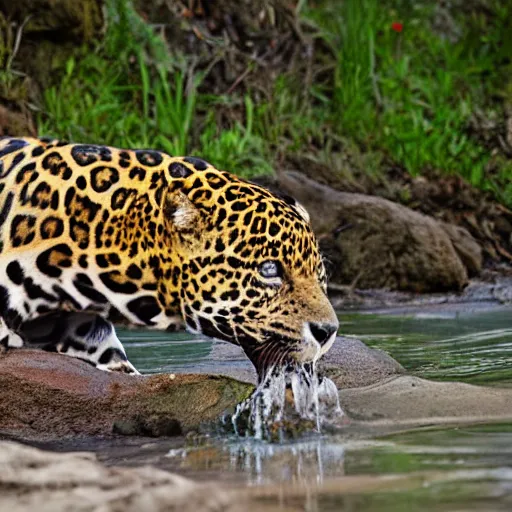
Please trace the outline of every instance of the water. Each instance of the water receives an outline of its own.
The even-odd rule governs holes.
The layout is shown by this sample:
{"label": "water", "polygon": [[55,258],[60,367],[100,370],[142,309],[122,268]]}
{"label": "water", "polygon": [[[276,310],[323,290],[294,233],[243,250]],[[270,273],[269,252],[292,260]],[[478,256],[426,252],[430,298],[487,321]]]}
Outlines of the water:
{"label": "water", "polygon": [[[253,510],[312,511],[443,511],[512,510],[512,423],[480,425],[455,425],[439,428],[426,427],[410,431],[389,432],[355,425],[340,429],[323,429],[313,421],[293,440],[278,435],[272,442],[230,435],[210,436],[198,444],[175,441],[171,448],[160,445],[146,448],[149,460],[165,468],[197,479],[220,480],[229,484],[249,483],[259,508]],[[430,379],[466,381],[483,385],[508,386],[512,384],[512,308],[455,310],[449,307],[417,310],[341,315],[341,334],[356,336],[371,346],[383,349],[401,362],[410,373]],[[145,372],[211,371],[221,372],[227,368],[243,371],[250,369],[250,363],[241,355],[223,357],[216,342],[194,338],[184,334],[145,333],[148,339],[141,343],[139,333],[124,331],[121,335],[132,363]],[[307,399],[302,412],[305,416],[316,407]],[[269,408],[275,414],[282,402],[278,402]],[[281,391],[283,380],[274,382]]]}
{"label": "water", "polygon": [[456,311],[450,309],[429,311],[423,308],[408,315],[394,314],[370,314],[342,315],[341,320],[340,332],[357,337],[370,346],[382,349],[399,361],[409,372],[425,378],[437,380],[454,380],[474,383],[507,385],[512,383],[512,308],[501,308],[497,310],[481,310]]}
{"label": "water", "polygon": [[[243,435],[258,440],[270,440],[283,441],[286,437],[286,422],[293,422],[295,428],[298,422],[307,421],[312,422],[308,429],[321,434],[323,424],[331,424],[342,419],[344,414],[340,407],[338,392],[334,383],[326,377],[319,378],[313,363],[308,365],[298,365],[285,368],[271,367],[250,398],[239,404],[231,419],[235,435],[239,436]],[[291,399],[287,400],[287,389],[290,390]],[[293,407],[293,412],[288,410]]]}
{"label": "water", "polygon": [[[403,313],[340,314],[340,334],[356,336],[370,346],[384,350],[400,362],[409,372],[424,378],[440,380],[455,380],[474,383],[508,385],[512,380],[512,307],[505,308],[457,310],[447,306],[430,310],[425,307]],[[252,371],[252,365],[243,354],[218,355],[216,350],[221,343],[183,333],[172,333],[120,330],[119,336],[126,348],[130,359],[142,373],[181,372],[204,372],[213,371],[221,373],[225,370]]]}

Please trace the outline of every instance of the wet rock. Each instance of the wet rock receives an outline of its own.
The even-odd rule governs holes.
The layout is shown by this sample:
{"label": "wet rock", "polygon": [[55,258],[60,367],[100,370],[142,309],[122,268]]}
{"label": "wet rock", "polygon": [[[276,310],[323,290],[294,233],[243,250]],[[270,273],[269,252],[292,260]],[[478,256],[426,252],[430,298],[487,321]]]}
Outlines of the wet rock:
{"label": "wet rock", "polygon": [[232,407],[250,395],[252,386],[225,377],[202,375],[159,375],[148,377],[139,377],[99,371],[83,361],[61,355],[32,350],[11,350],[0,357],[0,386],[3,395],[0,404],[0,432],[27,438],[48,438],[89,435],[110,435],[113,431],[129,435],[177,435],[199,427],[204,422],[216,420],[225,410]]}
{"label": "wet rock", "polygon": [[0,481],[0,509],[14,512],[36,510],[43,512],[56,512],[73,510],[110,512],[160,511],[196,512],[218,510],[235,512],[242,510],[244,499],[240,492],[224,490],[219,484],[198,484],[180,476],[148,466],[137,468],[108,468],[99,463],[92,453],[53,453],[10,442],[0,442],[0,458],[1,462]]}
{"label": "wet rock", "polygon": [[[387,200],[377,197],[336,191],[318,183],[298,173],[289,172],[279,175],[279,189],[297,198],[309,211],[313,227],[328,258],[331,262],[333,282],[365,288],[383,288],[424,292],[462,290],[468,282],[468,272],[446,230],[434,219]],[[467,240],[470,235],[465,233],[460,239]],[[466,253],[473,255],[473,251],[466,248]]]}
{"label": "wet rock", "polygon": [[132,417],[126,419],[116,420],[113,425],[113,433],[116,434],[131,436],[154,437],[160,437],[165,436],[167,437],[180,436],[183,432],[179,421],[173,418],[169,418],[167,414],[152,414],[148,416],[140,414],[136,414]]}
{"label": "wet rock", "polygon": [[338,337],[330,350],[318,363],[318,370],[333,381],[339,389],[363,387],[382,381],[390,377],[405,373],[405,369],[394,359],[382,350],[370,348],[359,340],[345,337]]}
{"label": "wet rock", "polygon": [[504,421],[512,419],[512,389],[477,386],[463,383],[451,382],[435,382],[412,376],[401,376],[363,388],[340,390],[340,402],[348,416],[354,420],[387,422],[396,425],[400,423],[424,425],[452,422]]}
{"label": "wet rock", "polygon": [[[381,350],[369,348],[361,341],[353,338],[337,337],[332,347],[327,354],[318,361],[318,372],[332,379],[338,388],[359,387],[370,385],[405,372],[404,368],[394,359]],[[224,342],[218,341],[213,344],[210,356],[211,361],[234,362],[246,358],[241,347]],[[227,364],[218,374],[231,377],[245,382],[256,383],[257,376],[253,367],[249,363],[242,367],[238,364],[234,365]]]}

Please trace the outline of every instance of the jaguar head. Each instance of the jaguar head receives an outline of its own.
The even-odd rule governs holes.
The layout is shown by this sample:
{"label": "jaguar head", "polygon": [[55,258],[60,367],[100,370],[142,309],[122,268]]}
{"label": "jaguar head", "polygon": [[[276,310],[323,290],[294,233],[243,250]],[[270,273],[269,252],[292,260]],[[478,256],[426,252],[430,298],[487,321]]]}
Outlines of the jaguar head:
{"label": "jaguar head", "polygon": [[172,245],[171,262],[166,289],[170,300],[177,302],[189,330],[241,345],[261,376],[272,366],[294,362],[305,363],[314,361],[329,350],[336,336],[338,320],[326,294],[326,277],[323,262],[305,209],[290,197],[277,195],[264,188],[208,166],[200,171],[183,159],[176,159],[173,177],[163,201],[162,211],[165,221],[166,244]]}

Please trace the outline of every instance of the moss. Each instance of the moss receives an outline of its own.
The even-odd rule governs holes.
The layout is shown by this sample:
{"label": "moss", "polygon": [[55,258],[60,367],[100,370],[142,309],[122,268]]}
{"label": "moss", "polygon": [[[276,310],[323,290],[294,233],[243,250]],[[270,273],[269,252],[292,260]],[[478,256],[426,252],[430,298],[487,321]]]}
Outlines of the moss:
{"label": "moss", "polygon": [[139,403],[137,409],[144,409],[146,416],[165,414],[169,417],[177,418],[184,429],[195,427],[199,424],[217,419],[223,412],[248,397],[254,389],[252,385],[240,382],[230,378],[204,375],[178,375],[174,377],[167,375],[159,375],[148,379],[141,393],[136,399]]}

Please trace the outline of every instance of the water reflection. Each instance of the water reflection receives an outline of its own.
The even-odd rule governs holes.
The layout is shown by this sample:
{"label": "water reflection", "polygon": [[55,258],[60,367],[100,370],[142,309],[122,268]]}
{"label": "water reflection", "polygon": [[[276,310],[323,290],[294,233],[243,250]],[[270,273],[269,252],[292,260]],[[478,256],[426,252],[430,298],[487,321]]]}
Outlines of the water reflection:
{"label": "water reflection", "polygon": [[344,476],[344,453],[345,449],[343,445],[327,444],[320,440],[306,442],[302,442],[289,445],[284,445],[248,442],[233,445],[228,448],[231,471],[243,471],[247,476],[249,482],[254,484],[288,482],[310,482],[323,483],[325,473],[331,477]]}
{"label": "water reflection", "polygon": [[226,444],[195,448],[172,450],[166,456],[176,462],[180,469],[186,469],[198,472],[211,468],[212,457],[216,459],[216,463],[221,471],[236,474],[242,474],[248,484],[261,484],[293,482],[312,483],[322,483],[325,477],[339,477],[344,475],[344,459],[345,449],[344,445],[326,442],[321,438],[312,440],[285,444],[268,443],[251,439],[238,440]]}
{"label": "water reflection", "polygon": [[441,481],[445,473],[447,481],[460,469],[475,471],[471,478],[480,470],[494,470],[494,477],[508,481],[512,475],[512,424],[482,425],[473,427],[433,429],[402,433],[373,439],[350,439],[358,434],[330,436],[313,436],[296,442],[278,443],[269,443],[252,439],[211,439],[206,445],[169,450],[166,457],[171,470],[185,470],[192,475],[213,469],[229,480],[229,473],[234,480],[242,476],[245,481],[252,484],[289,483],[321,483],[344,476],[381,475],[394,475],[418,473],[435,473]]}

